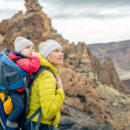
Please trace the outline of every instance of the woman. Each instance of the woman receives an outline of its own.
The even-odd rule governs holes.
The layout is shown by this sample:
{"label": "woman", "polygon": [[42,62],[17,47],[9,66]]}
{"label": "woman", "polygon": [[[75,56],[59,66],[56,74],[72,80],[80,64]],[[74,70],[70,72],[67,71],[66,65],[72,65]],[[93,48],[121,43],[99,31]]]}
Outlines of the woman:
{"label": "woman", "polygon": [[[29,108],[29,112],[27,116],[27,120],[31,115],[33,115],[40,107],[42,112],[42,117],[40,123],[40,130],[55,130],[58,125],[58,123],[60,119],[60,109],[63,103],[64,99],[64,93],[61,79],[60,78],[58,75],[58,70],[59,66],[63,64],[63,50],[59,43],[53,40],[48,40],[46,41],[41,43],[39,50],[40,49],[39,57],[41,62],[41,66],[44,66],[48,68],[50,70],[46,70],[42,72],[41,72],[35,80],[33,84],[31,92]],[[30,124],[32,124],[34,128],[38,119],[38,114],[32,119]],[[29,130],[29,125],[26,125],[27,129]]]}

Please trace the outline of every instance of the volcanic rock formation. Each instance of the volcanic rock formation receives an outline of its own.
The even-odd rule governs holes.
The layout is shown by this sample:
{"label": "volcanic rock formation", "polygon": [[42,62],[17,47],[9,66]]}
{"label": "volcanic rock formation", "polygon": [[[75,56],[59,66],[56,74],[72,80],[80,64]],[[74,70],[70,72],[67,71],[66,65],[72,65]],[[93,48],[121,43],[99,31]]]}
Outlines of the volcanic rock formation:
{"label": "volcanic rock formation", "polygon": [[[64,52],[64,58],[65,62],[64,66],[60,69],[60,75],[63,80],[64,88],[66,95],[65,101],[62,110],[62,117],[60,126],[62,130],[62,126],[65,130],[64,126],[69,126],[69,128],[75,129],[75,127],[78,129],[84,128],[97,129],[103,129],[107,128],[112,129],[119,129],[123,126],[116,122],[117,120],[113,118],[112,114],[108,109],[104,109],[104,105],[103,98],[98,88],[100,86],[104,87],[104,85],[110,86],[119,90],[125,89],[119,88],[120,86],[118,85],[120,81],[118,77],[113,73],[114,68],[113,64],[110,68],[111,61],[102,65],[99,61],[90,51],[85,43],[79,42],[76,46],[74,43],[70,43],[59,34],[57,32],[51,25],[51,19],[47,17],[47,15],[41,10],[42,8],[38,2],[38,0],[25,0],[25,5],[27,10],[24,14],[21,10],[11,18],[0,22],[0,51],[4,48],[8,48],[12,50],[14,49],[13,42],[17,36],[22,36],[31,40],[34,44],[37,50],[40,43],[48,39],[53,39],[59,42],[63,46]],[[111,83],[111,76],[113,77],[113,81]]]}

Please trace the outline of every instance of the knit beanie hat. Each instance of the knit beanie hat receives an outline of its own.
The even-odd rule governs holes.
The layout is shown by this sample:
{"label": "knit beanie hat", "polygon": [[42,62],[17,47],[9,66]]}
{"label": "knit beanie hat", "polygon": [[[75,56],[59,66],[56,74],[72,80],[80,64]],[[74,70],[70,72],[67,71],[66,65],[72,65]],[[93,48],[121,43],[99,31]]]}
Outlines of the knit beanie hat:
{"label": "knit beanie hat", "polygon": [[20,52],[23,48],[29,45],[33,45],[33,43],[31,41],[20,36],[18,36],[14,42],[15,50],[16,51]]}
{"label": "knit beanie hat", "polygon": [[40,51],[43,57],[44,56],[46,59],[47,57],[51,52],[52,51],[57,48],[62,48],[60,44],[54,40],[48,40],[46,41],[41,43]]}

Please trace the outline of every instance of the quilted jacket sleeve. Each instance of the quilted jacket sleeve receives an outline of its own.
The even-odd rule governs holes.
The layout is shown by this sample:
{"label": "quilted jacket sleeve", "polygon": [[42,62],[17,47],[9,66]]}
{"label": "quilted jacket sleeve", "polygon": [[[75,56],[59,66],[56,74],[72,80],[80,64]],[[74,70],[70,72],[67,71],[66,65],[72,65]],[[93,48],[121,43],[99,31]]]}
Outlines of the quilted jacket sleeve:
{"label": "quilted jacket sleeve", "polygon": [[39,95],[40,103],[42,111],[43,117],[48,120],[52,120],[60,109],[63,103],[64,99],[64,91],[61,89],[56,89],[56,81],[52,73],[48,72],[49,71],[45,71],[41,73],[38,78],[39,86]]}
{"label": "quilted jacket sleeve", "polygon": [[24,70],[27,72],[37,72],[40,66],[40,60],[37,56],[33,56],[31,59],[27,58],[23,58],[19,60],[16,62],[17,64],[18,65]]}

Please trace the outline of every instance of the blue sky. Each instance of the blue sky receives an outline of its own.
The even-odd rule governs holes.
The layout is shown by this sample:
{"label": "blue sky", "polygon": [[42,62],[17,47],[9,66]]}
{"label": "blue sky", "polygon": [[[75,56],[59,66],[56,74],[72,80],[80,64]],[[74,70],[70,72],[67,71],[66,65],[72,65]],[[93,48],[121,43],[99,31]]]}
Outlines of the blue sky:
{"label": "blue sky", "polygon": [[[71,42],[74,41],[76,44],[79,40],[80,41],[86,42],[87,44],[96,43],[102,43],[116,41],[126,40],[130,39],[130,25],[129,27],[130,19],[130,0],[39,0],[39,2],[42,6],[44,11],[47,15],[49,17],[52,19],[52,25],[63,37],[67,39]],[[24,2],[24,0],[0,0],[0,10],[1,14],[0,17],[0,21],[11,17],[20,10],[21,10],[25,11]]]}

